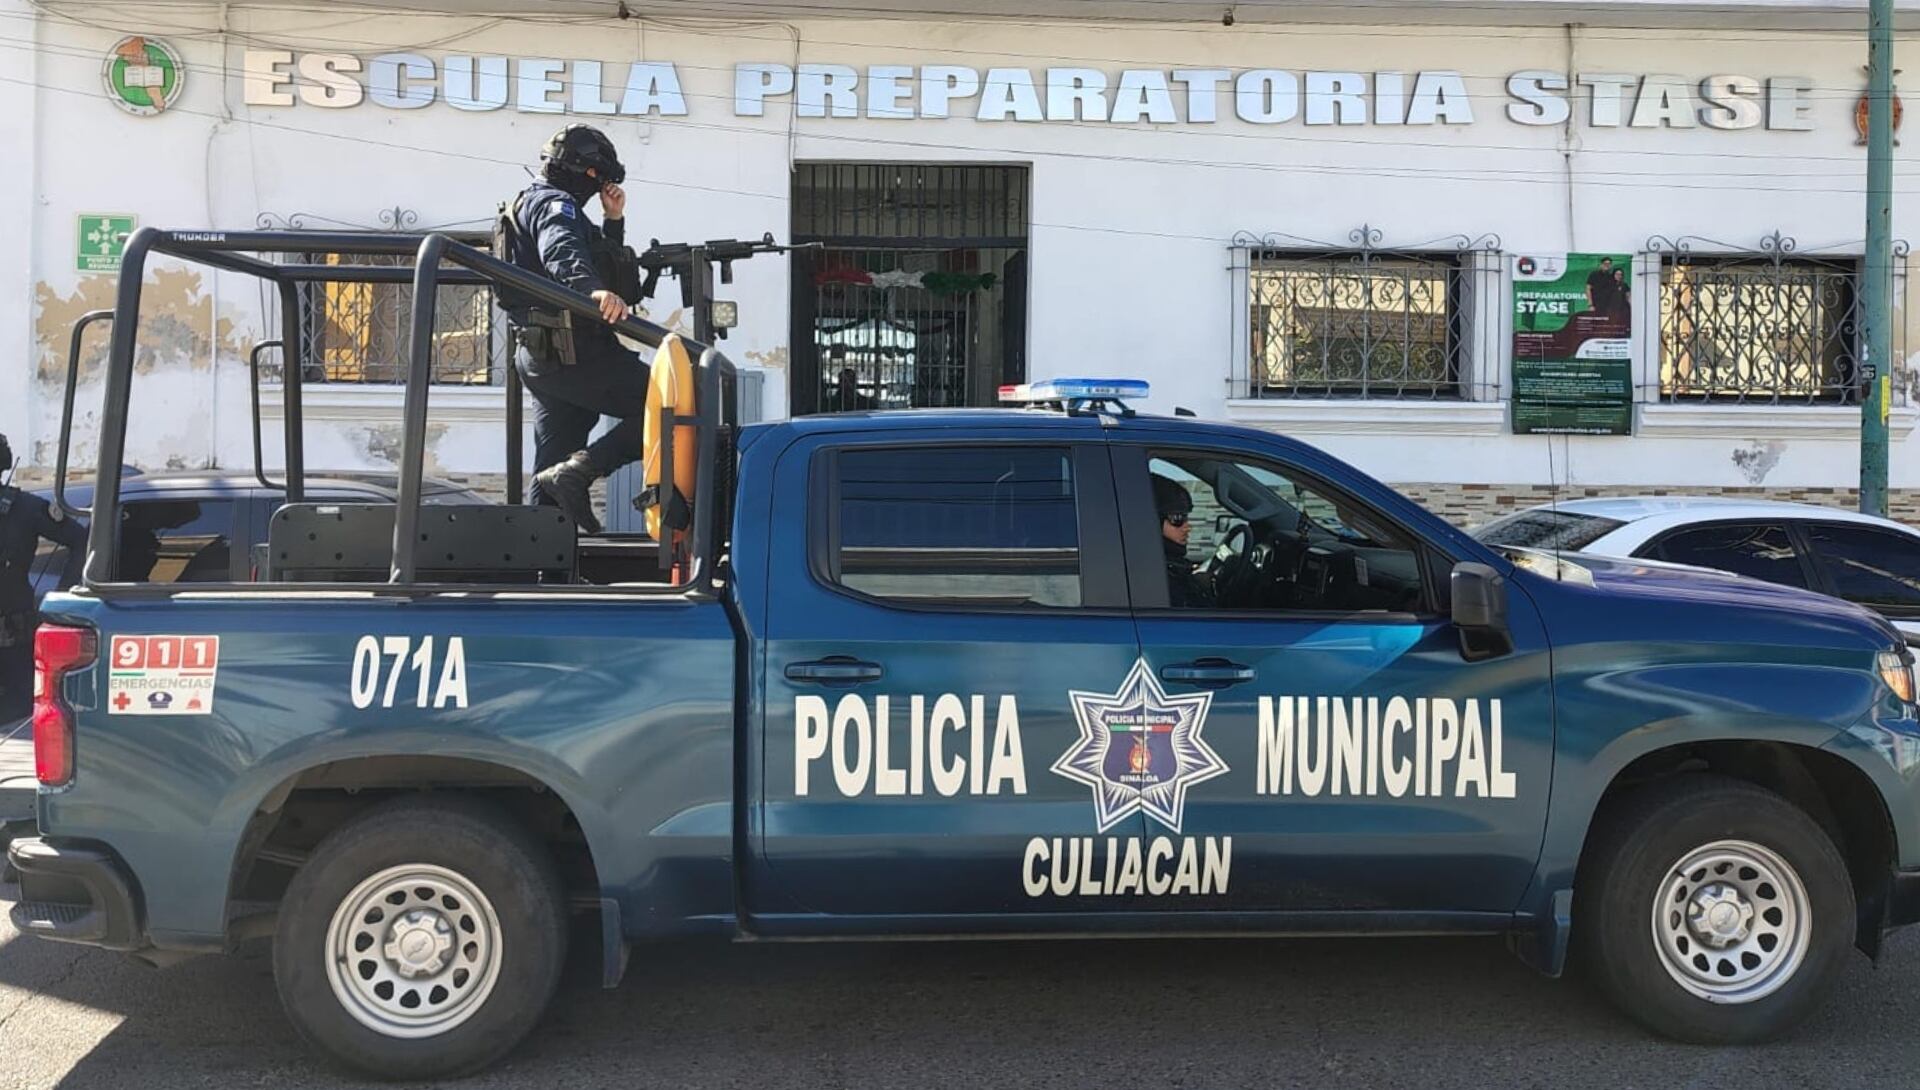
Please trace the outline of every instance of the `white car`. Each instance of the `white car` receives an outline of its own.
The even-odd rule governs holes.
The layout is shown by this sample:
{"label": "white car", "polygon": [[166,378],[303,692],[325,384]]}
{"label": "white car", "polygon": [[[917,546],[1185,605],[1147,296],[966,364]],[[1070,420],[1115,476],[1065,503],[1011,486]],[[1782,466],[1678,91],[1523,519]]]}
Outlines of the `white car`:
{"label": "white car", "polygon": [[1658,560],[1711,568],[1830,594],[1878,611],[1908,635],[1909,643],[1920,644],[1920,532],[1891,520],[1811,504],[1698,497],[1633,497],[1581,499],[1529,508],[1476,527],[1469,532],[1482,543]]}

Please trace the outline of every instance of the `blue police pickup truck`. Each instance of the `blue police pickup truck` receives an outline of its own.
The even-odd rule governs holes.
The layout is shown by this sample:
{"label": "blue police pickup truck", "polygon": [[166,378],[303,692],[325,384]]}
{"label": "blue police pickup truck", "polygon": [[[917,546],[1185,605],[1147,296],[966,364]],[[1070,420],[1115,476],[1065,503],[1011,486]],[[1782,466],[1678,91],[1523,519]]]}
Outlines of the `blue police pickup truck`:
{"label": "blue police pickup truck", "polygon": [[[110,535],[135,323],[116,319],[87,581],[46,601],[35,724],[40,836],[14,843],[23,931],[167,961],[269,935],[285,1011],[309,1042],[347,1066],[394,1078],[470,1072],[512,1049],[549,1004],[569,942],[597,944],[611,986],[634,945],[696,934],[761,939],[1203,934],[1499,933],[1538,970],[1557,975],[1574,951],[1606,994],[1655,1032],[1695,1042],[1755,1042],[1785,1031],[1825,997],[1855,947],[1875,956],[1888,929],[1920,917],[1920,740],[1911,657],[1888,623],[1856,606],[1803,591],[1670,565],[1488,548],[1336,458],[1267,432],[1125,411],[1126,384],[1072,383],[1028,390],[1029,408],[834,415],[738,427],[724,358],[634,319],[622,331],[661,347],[655,370],[693,384],[666,394],[649,442],[660,542],[582,538],[555,508],[420,506],[427,351],[416,327],[398,504],[305,503],[290,471],[258,582],[185,586],[113,583]],[[426,299],[437,276],[513,283],[521,274],[442,236],[394,236]],[[234,234],[217,253],[378,245],[378,239]],[[201,237],[142,231],[129,247],[192,256]],[[587,320],[592,303],[529,278],[524,288]]]}

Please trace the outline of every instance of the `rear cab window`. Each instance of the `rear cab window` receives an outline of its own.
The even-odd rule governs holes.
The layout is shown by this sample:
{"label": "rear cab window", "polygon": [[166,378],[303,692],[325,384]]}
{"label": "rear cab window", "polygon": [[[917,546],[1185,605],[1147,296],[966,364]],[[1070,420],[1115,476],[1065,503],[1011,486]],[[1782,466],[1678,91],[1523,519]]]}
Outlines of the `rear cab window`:
{"label": "rear cab window", "polygon": [[832,583],[860,595],[906,604],[1066,609],[1084,604],[1074,451],[1070,446],[981,445],[896,448],[846,448],[836,452],[830,462],[832,528],[827,578]]}

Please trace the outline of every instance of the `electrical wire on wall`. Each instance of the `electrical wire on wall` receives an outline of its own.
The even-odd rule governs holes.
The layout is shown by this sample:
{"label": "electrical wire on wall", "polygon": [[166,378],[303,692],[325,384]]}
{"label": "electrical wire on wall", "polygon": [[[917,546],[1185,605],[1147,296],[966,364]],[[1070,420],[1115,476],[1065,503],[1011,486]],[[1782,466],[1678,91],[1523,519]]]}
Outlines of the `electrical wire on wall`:
{"label": "electrical wire on wall", "polygon": [[[593,28],[619,16],[535,16],[504,14],[481,17],[435,13],[430,17],[442,21],[458,18],[479,20],[476,25],[433,39],[396,41],[341,37],[315,37],[308,33],[312,28],[278,30],[271,36],[255,33],[234,36],[236,40],[263,47],[316,50],[397,49],[429,50],[455,45],[500,26],[514,24],[534,27]],[[932,54],[944,56],[976,56],[1000,60],[1078,61],[1114,65],[1142,64],[1167,68],[1205,68],[1216,64],[1214,57],[1179,60],[1160,55],[1146,57],[970,48],[952,45],[926,48]],[[644,16],[630,13],[630,18],[690,34],[724,38],[731,43],[743,40],[774,41],[742,33],[757,29],[779,29],[786,40],[800,34],[794,23],[773,19],[732,16]],[[1457,31],[1455,36],[1474,41],[1513,38],[1548,46],[1564,34],[1564,24],[1540,27],[1525,36],[1485,32],[1485,28],[1450,24],[1431,27],[1417,37],[1430,38],[1443,31]],[[127,33],[156,33],[148,24],[104,24],[90,7],[87,19],[66,14],[54,0],[29,0],[37,10],[71,25]],[[849,40],[815,34],[807,37],[809,45],[874,50],[899,48],[900,41]],[[988,20],[979,25],[995,28],[1026,26],[1089,29],[1084,20],[1060,19],[1041,23],[1005,18]],[[1323,36],[1363,39],[1374,35],[1367,24],[1323,24],[1313,28]],[[1744,38],[1716,32],[1714,42],[1749,41],[1799,45],[1807,32],[1780,32],[1765,38]],[[1812,97],[1854,101],[1861,93],[1860,87],[1815,85],[1807,88]],[[204,26],[189,26],[163,30],[169,36],[189,40],[214,41]],[[1511,73],[1446,69],[1464,79],[1504,82]],[[1469,92],[1468,99],[1509,102],[1506,92]],[[1581,23],[1582,36],[1589,41],[1605,40],[1605,34]],[[294,6],[273,7],[276,16],[310,10]],[[386,17],[424,16],[428,13],[381,11]],[[364,26],[363,19],[318,27]],[[1179,29],[1155,26],[1129,28],[1135,31]],[[821,18],[820,22],[845,24],[850,20]],[[705,70],[732,72],[730,67],[713,67]],[[704,66],[681,64],[685,68],[700,70]],[[1920,34],[1909,40],[1920,45]],[[0,18],[28,18],[0,14]]]}
{"label": "electrical wire on wall", "polygon": [[[705,15],[676,3],[674,17],[722,20],[809,18],[923,24],[931,20],[974,26],[1056,27],[1064,25],[1196,35],[1308,39],[1336,27],[1369,37],[1426,39],[1443,30],[1470,30],[1485,39],[1529,39],[1556,31],[1561,23],[1547,15],[1542,23],[1515,25],[1515,16],[1525,14],[1524,6],[1511,4],[1412,5],[1398,9],[1371,3],[1326,2],[1301,5],[1292,0],[1236,0],[1234,12],[1269,16],[1271,22],[1239,17],[1231,28],[1223,28],[1217,10],[1182,0],[1122,0],[1127,7],[1159,9],[1167,13],[1138,18],[1118,18],[1108,0],[1073,0],[1090,14],[1013,12],[998,13],[980,8],[866,6],[833,0],[805,3],[789,0],[732,0],[710,4]],[[1802,12],[1779,17],[1775,26],[1755,26],[1752,16],[1743,16],[1743,32],[1723,40],[1777,42],[1785,38],[1858,42],[1850,16]],[[489,18],[526,23],[602,23],[617,16],[618,0],[607,0],[600,11],[582,11],[578,0],[521,0],[529,6],[525,13],[493,15]],[[443,20],[458,14],[361,3],[310,3],[251,5],[283,12],[356,13],[329,26],[353,25],[370,16]],[[1600,39],[1636,43],[1668,40],[1694,25],[1677,20],[1664,23],[1615,21],[1601,29]],[[139,7],[187,11],[211,9],[213,0],[145,0]],[[28,0],[38,8],[98,7],[78,0]],[[1460,15],[1484,15],[1486,22],[1478,24],[1458,20]],[[1436,15],[1425,20],[1407,18],[1408,13]],[[636,17],[656,18],[657,12],[640,11]],[[1910,30],[1902,38],[1911,42],[1916,35]]]}
{"label": "electrical wire on wall", "polygon": [[[1379,167],[1332,163],[1237,161],[1208,158],[1074,151],[1028,147],[969,144],[975,150],[1030,157],[1310,176],[1385,178],[1403,177],[1436,182],[1573,185],[1565,163],[1550,171],[1503,168],[1452,168],[1440,172],[1416,167]],[[1694,175],[1668,170],[1586,170],[1577,184],[1599,187],[1642,187],[1683,190],[1858,194],[1858,186],[1736,185],[1730,178],[1749,178],[1790,183],[1793,178],[1826,178],[1828,173],[1781,174],[1777,168],[1747,172],[1716,171]],[[290,132],[372,148],[387,148],[476,162],[523,166],[522,162],[449,149],[322,131],[251,116],[236,116],[225,101],[216,120],[246,126],[250,153],[249,174],[259,204],[257,134],[261,130]],[[1267,134],[1103,128],[1132,136],[1294,141],[1335,144],[1357,144],[1384,148],[1433,147],[1459,151],[1462,145],[1433,142],[1360,140]],[[952,142],[801,131],[790,107],[783,133],[790,168],[798,157],[798,142],[804,135],[843,144],[872,146],[899,154],[899,149],[951,151]],[[1675,152],[1649,150],[1608,153],[1714,159],[1829,160],[1850,164],[1830,175],[1852,179],[1858,172],[1847,156],[1797,156]],[[1210,236],[1099,225],[1034,222],[1033,227],[1220,242]],[[790,195],[653,178],[637,179],[642,184],[785,202]],[[765,127],[661,118],[650,123],[678,128],[760,136],[776,135]],[[228,26],[221,33],[223,83],[232,84],[223,56],[228,40],[282,47],[289,43]],[[735,21],[724,24],[736,31],[744,26],[778,26],[790,37],[796,68],[802,53],[802,32],[790,23],[744,24]],[[434,40],[440,44],[454,43],[516,18],[503,16]],[[98,91],[2,76],[0,82],[25,83],[55,92],[93,96]],[[715,25],[692,20],[650,20],[668,29],[697,34]],[[27,48],[42,55],[92,56],[91,51],[27,43]],[[1471,146],[1476,150],[1512,150],[1536,154],[1548,149],[1536,146],[1485,144]],[[35,0],[35,8],[78,23],[45,0]],[[1691,184],[1675,180],[1691,176],[1718,179],[1714,184]],[[0,49],[18,48],[19,40],[0,37]],[[177,113],[206,113],[177,107]],[[362,42],[372,48],[383,43]]]}
{"label": "electrical wire on wall", "polygon": [[[1808,154],[1667,151],[1652,149],[1609,149],[1608,156],[1622,156],[1722,160],[1764,160],[1769,167],[1744,172],[1715,169],[1697,171],[1621,169],[1587,170],[1587,177],[1655,179],[1649,185],[1674,186],[1672,179],[1690,177],[1745,177],[1781,180],[1858,177],[1855,157]],[[1208,140],[1264,141],[1373,148],[1395,152],[1411,149],[1470,150],[1480,152],[1507,151],[1536,155],[1554,150],[1551,146],[1404,140],[1373,140],[1326,136],[1163,128],[1139,128],[1097,122],[1057,120],[1047,122],[1049,128],[1093,128],[1130,139],[1187,137]],[[1184,159],[1164,155],[1070,152],[1042,148],[984,147],[980,150],[1124,161],[1155,162],[1170,165],[1394,176],[1416,168],[1390,168],[1337,163],[1225,161],[1216,158]],[[1550,178],[1554,184],[1565,184],[1564,166],[1543,170],[1507,167],[1451,168],[1496,180],[1523,180],[1533,176]],[[42,54],[93,60],[95,51],[74,47],[34,46],[21,39],[0,35],[0,49],[30,49]],[[950,143],[819,133],[805,135],[866,143],[951,149]],[[661,117],[658,123],[768,136],[762,126],[730,125]],[[1780,171],[1779,164],[1793,162],[1842,164],[1830,171]],[[188,71],[216,72],[225,78],[231,71],[225,67],[182,62]],[[733,103],[734,96],[691,92],[684,97]],[[287,74],[286,85],[295,89],[320,86],[293,74]],[[788,136],[793,137],[794,111],[788,108]],[[574,86],[568,79],[552,79],[563,90]],[[1451,177],[1418,169],[1419,177]],[[50,90],[72,91],[77,89],[39,83]],[[1852,188],[1827,192],[1857,192]],[[795,39],[796,59],[800,43]]]}
{"label": "electrical wire on wall", "polygon": [[[969,143],[970,150],[1059,159],[1131,163],[1160,166],[1301,175],[1350,176],[1481,183],[1494,182],[1566,185],[1564,166],[1527,170],[1508,167],[1452,167],[1439,171],[1420,167],[1298,162],[1284,163],[1202,157],[1079,151],[1039,147]],[[1858,169],[1784,173],[1777,169],[1745,171],[1588,170],[1581,184],[1598,187],[1757,192],[1859,194],[1858,185],[1816,187],[1790,184],[1797,179],[1856,178]],[[1435,147],[1453,150],[1509,150],[1538,154],[1551,148],[1539,146],[1430,144],[1307,137],[1261,137],[1244,134],[1107,128],[1111,131],[1148,136],[1191,135],[1216,138],[1289,139],[1312,143],[1361,144],[1393,151],[1405,147]],[[232,119],[238,123],[338,140],[485,162],[520,162],[475,154],[335,133],[249,117]],[[951,152],[954,142],[815,132],[799,134],[840,143]],[[776,135],[765,127],[661,117],[655,123],[669,127],[758,136]],[[1710,153],[1649,152],[1653,154],[1719,159],[1762,158],[1778,164],[1796,156]],[[95,97],[98,91],[2,76],[0,82],[31,85],[57,92]],[[647,178],[640,183],[785,199],[784,194],[763,194]],[[1747,178],[1790,183],[1786,185],[1733,185],[1728,179]],[[173,112],[219,118],[224,115],[175,106]],[[0,37],[0,49],[19,48],[19,40]],[[53,46],[40,52],[72,56],[75,51]],[[1692,184],[1673,180],[1690,177],[1715,180],[1708,184]],[[1826,156],[1800,156],[1810,160],[1845,159]],[[793,140],[791,115],[788,130],[780,135]]]}

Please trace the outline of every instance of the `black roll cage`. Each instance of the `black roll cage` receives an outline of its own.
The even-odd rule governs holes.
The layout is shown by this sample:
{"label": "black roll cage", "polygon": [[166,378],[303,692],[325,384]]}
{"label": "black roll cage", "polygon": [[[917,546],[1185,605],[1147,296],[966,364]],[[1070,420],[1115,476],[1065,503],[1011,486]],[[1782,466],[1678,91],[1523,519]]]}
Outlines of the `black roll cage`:
{"label": "black roll cage", "polygon": [[[416,593],[416,550],[420,513],[437,290],[443,284],[503,287],[580,319],[603,322],[598,306],[586,296],[483,252],[488,238],[479,232],[380,233],[374,232],[164,230],[146,226],[130,236],[122,257],[114,310],[89,312],[77,322],[72,333],[54,492],[59,507],[92,518],[83,584],[165,596],[178,587],[112,583],[117,558],[121,481],[144,274],[150,255],[160,254],[258,278],[276,285],[281,300],[281,338],[257,343],[249,354],[254,479],[265,489],[284,490],[289,504],[304,500],[303,345],[298,288],[309,283],[412,284],[414,301],[404,348],[403,431],[390,577],[386,583],[328,583],[317,590]],[[662,409],[663,434],[672,436],[674,424],[695,424],[699,465],[691,525],[682,549],[661,548],[662,569],[681,561],[679,589],[712,594],[732,497],[721,491],[720,459],[730,457],[738,427],[737,372],[731,361],[709,344],[682,337],[695,364],[697,417],[673,419],[671,406]],[[88,325],[111,319],[93,505],[83,510],[65,502],[65,483],[82,337]],[[261,355],[277,348],[283,360],[284,481],[269,481],[263,467],[259,386]],[[504,370],[507,504],[523,499],[523,395],[518,373],[510,361]],[[284,264],[261,260],[256,254],[414,257],[414,265]],[[653,350],[674,331],[631,315],[610,327]],[[579,587],[516,587],[435,583],[431,590],[496,594],[505,591],[583,589]],[[704,248],[694,247],[693,264],[703,272],[710,268]],[[671,481],[670,466],[663,466],[662,479]]]}

